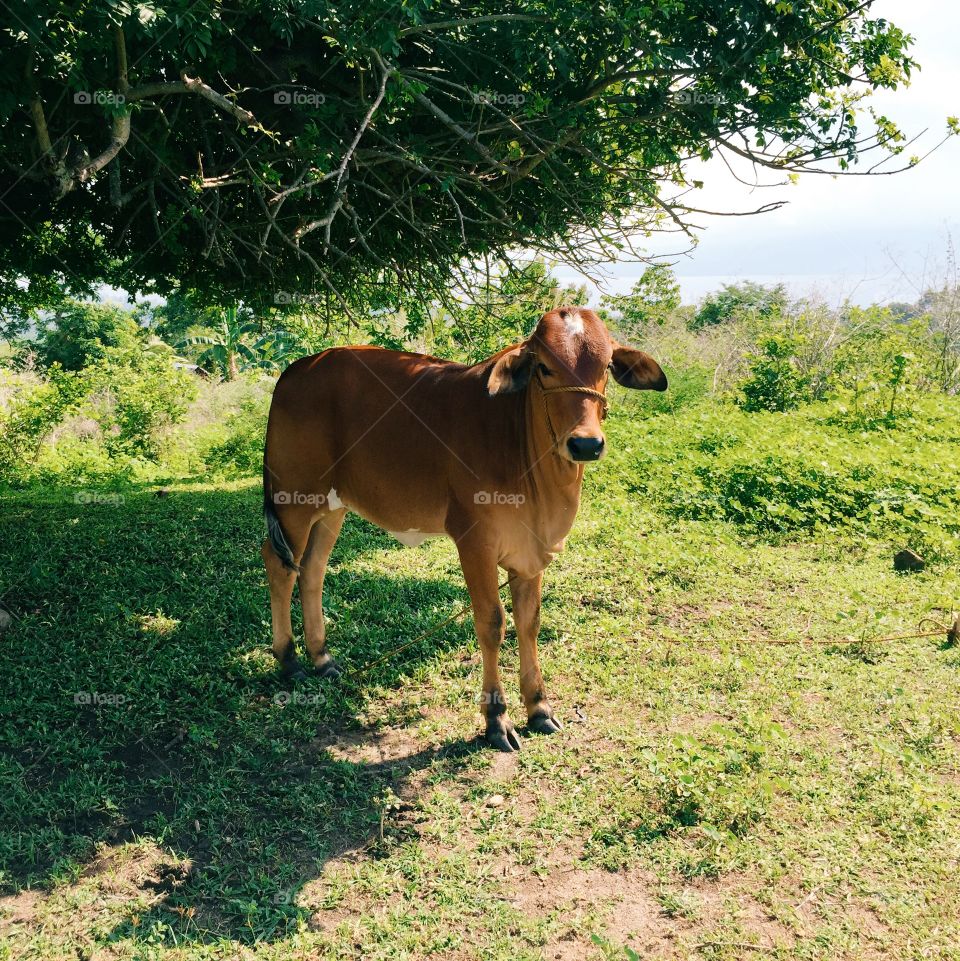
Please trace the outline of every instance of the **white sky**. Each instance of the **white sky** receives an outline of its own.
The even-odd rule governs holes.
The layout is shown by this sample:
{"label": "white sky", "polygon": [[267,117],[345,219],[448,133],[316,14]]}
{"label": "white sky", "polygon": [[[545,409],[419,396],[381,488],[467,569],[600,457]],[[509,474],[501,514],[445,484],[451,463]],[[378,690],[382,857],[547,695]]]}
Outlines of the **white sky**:
{"label": "white sky", "polygon": [[[860,303],[915,299],[925,274],[930,281],[943,272],[948,235],[960,245],[960,138],[954,138],[916,168],[891,177],[830,177],[805,174],[797,185],[751,190],[736,182],[720,159],[704,164],[694,176],[706,184],[688,203],[702,209],[749,210],[781,198],[790,202],[778,211],[754,217],[696,217],[704,228],[699,245],[690,256],[678,259],[675,266],[686,301],[693,301],[724,283],[746,278],[766,283],[786,282],[794,294],[817,291],[831,303],[847,298]],[[908,138],[928,127],[928,133],[906,153],[921,155],[943,137],[948,115],[960,115],[960,3],[950,0],[878,0],[870,13],[887,18],[915,37],[912,55],[922,64],[908,88],[874,97],[874,105],[898,124]],[[644,270],[641,264],[616,264],[606,288],[620,292],[629,289]],[[647,249],[655,253],[673,253],[682,248],[682,236],[652,239]],[[737,169],[744,180],[753,181],[749,164]],[[566,280],[583,280],[561,267],[556,271]],[[768,171],[767,184],[777,179]]]}

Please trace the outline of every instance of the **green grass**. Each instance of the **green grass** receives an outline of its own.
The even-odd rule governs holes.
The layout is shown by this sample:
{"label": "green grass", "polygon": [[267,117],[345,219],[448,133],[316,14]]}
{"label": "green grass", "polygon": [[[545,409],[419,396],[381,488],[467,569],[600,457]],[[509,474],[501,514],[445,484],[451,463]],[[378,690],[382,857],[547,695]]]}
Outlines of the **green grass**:
{"label": "green grass", "polygon": [[[10,896],[0,900],[0,958],[73,959],[500,958],[708,958],[959,958],[960,651],[935,637],[872,643],[872,637],[910,631],[960,605],[954,463],[960,432],[960,401],[941,401],[895,432],[850,435],[813,408],[793,415],[748,415],[715,406],[652,414],[618,393],[608,460],[590,470],[580,517],[564,553],[546,575],[541,655],[550,695],[566,728],[554,738],[526,737],[520,755],[492,754],[478,743],[480,664],[468,619],[366,672],[360,669],[454,612],[466,599],[452,543],[437,540],[411,551],[352,516],[335,551],[327,587],[332,649],[350,673],[333,688],[313,678],[291,689],[278,680],[269,650],[268,602],[260,558],[259,490],[254,481],[180,484],[162,499],[147,489],[126,488],[122,503],[76,504],[73,491],[11,492],[0,498],[0,592],[16,619],[0,644],[0,877]],[[922,574],[895,575],[891,554],[909,544],[932,560]],[[516,643],[511,633],[501,656],[519,724]]]}

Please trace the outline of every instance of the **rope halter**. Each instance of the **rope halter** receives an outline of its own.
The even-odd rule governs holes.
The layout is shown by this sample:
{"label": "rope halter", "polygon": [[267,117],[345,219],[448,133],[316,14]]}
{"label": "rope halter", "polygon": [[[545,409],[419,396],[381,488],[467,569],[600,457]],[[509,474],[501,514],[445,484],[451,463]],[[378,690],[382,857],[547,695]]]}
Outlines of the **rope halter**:
{"label": "rope halter", "polygon": [[601,422],[607,417],[609,403],[605,392],[579,386],[567,386],[545,387],[538,369],[535,373],[536,380],[539,390],[548,427],[555,446],[560,447],[560,441],[554,429],[547,402],[547,395],[561,393],[577,393],[584,394],[598,400],[601,405],[600,418]]}

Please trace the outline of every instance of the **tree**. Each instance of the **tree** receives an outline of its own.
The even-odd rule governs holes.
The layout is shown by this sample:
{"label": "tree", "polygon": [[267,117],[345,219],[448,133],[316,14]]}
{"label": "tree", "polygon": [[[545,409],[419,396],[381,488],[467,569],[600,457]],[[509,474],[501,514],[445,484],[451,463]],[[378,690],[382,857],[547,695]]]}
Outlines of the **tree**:
{"label": "tree", "polygon": [[37,333],[34,349],[39,363],[46,368],[58,363],[64,370],[77,371],[102,359],[107,349],[113,347],[132,347],[138,344],[138,327],[130,312],[116,305],[107,303],[90,303],[68,300],[51,314],[35,318]]}
{"label": "tree", "polygon": [[638,232],[683,228],[695,209],[684,173],[688,161],[721,152],[742,155],[785,176],[808,169],[847,170],[877,147],[885,160],[907,143],[887,117],[869,118],[863,95],[904,83],[914,68],[908,35],[855,0],[637,3],[633,0],[514,0],[506,6],[477,0],[293,0],[267,4],[254,0],[117,0],[79,4],[65,0],[24,0],[8,7],[8,26],[0,34],[0,159],[6,180],[0,214],[0,240],[7,254],[0,276],[0,300],[53,294],[50,284],[79,292],[104,279],[133,292],[196,288],[212,302],[263,305],[324,292],[341,317],[375,298],[395,304],[400,292],[441,291],[464,264],[501,259],[530,246],[568,264],[608,263]]}
{"label": "tree", "polygon": [[197,357],[199,364],[219,369],[227,380],[235,380],[241,370],[260,369],[278,371],[291,359],[284,334],[280,332],[263,333],[261,326],[249,316],[245,318],[237,307],[230,307],[223,311],[218,323],[211,334],[195,335],[186,338],[177,345],[182,348],[203,347]]}
{"label": "tree", "polygon": [[192,328],[203,327],[219,321],[219,311],[208,307],[197,299],[196,293],[177,287],[168,293],[161,303],[140,302],[136,307],[134,313],[140,323],[147,331],[171,345],[183,340],[190,333]]}
{"label": "tree", "polygon": [[389,346],[405,347],[422,330],[425,348],[472,362],[490,355],[507,344],[523,340],[533,330],[543,313],[563,304],[587,304],[586,286],[564,286],[541,259],[518,265],[510,265],[480,277],[465,290],[458,291],[459,297],[430,303],[424,318],[414,312],[407,314],[403,340],[391,345],[375,335],[373,339]]}
{"label": "tree", "polygon": [[601,300],[602,306],[613,312],[613,323],[628,336],[640,337],[649,325],[663,326],[670,316],[680,307],[681,301],[680,287],[672,268],[664,264],[656,264],[647,267],[628,295],[606,295]]}
{"label": "tree", "polygon": [[708,295],[690,323],[693,330],[697,330],[722,323],[739,315],[751,314],[760,318],[765,319],[780,313],[787,307],[787,295],[784,285],[780,284],[770,287],[749,281],[735,284],[725,284],[718,293]]}

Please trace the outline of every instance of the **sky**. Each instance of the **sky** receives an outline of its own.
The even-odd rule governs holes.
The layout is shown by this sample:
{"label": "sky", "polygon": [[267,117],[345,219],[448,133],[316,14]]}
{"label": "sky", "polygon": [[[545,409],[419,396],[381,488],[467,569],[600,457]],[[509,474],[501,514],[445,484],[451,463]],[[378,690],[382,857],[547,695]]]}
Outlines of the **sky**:
{"label": "sky", "polygon": [[[752,190],[736,182],[720,159],[701,164],[692,176],[705,182],[690,204],[700,208],[729,211],[750,210],[774,200],[787,200],[786,207],[755,217],[698,217],[700,242],[691,255],[673,259],[685,302],[693,302],[725,283],[748,279],[763,283],[785,282],[794,295],[818,294],[831,304],[847,299],[856,303],[914,301],[925,283],[944,275],[948,237],[960,244],[960,137],[952,139],[916,168],[894,176],[844,178],[802,174],[798,184]],[[960,116],[960,4],[948,0],[877,0],[870,14],[891,20],[915,38],[912,54],[921,64],[909,87],[872,97],[875,107],[895,121],[909,137],[928,129],[918,144],[907,151],[921,155],[941,139],[946,129],[946,116]],[[612,266],[601,290],[589,285],[594,302],[601,292],[625,292],[642,274],[643,264],[621,263]],[[646,249],[655,254],[677,253],[683,239],[673,236],[649,241]],[[560,267],[556,271],[565,281],[584,282],[574,271]],[[751,166],[743,163],[736,168],[744,180],[755,181]],[[770,171],[760,182],[775,183],[778,178]]]}

